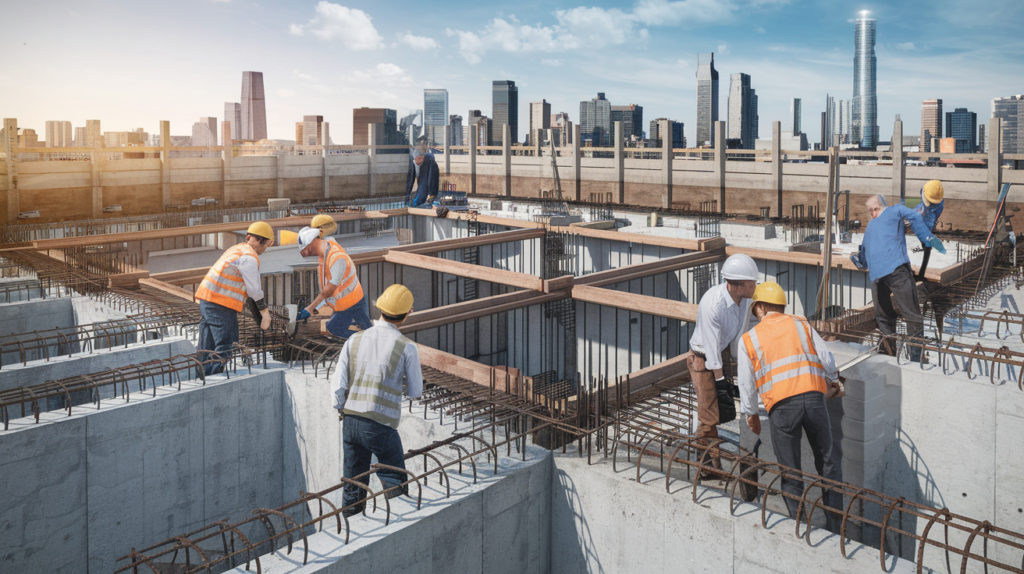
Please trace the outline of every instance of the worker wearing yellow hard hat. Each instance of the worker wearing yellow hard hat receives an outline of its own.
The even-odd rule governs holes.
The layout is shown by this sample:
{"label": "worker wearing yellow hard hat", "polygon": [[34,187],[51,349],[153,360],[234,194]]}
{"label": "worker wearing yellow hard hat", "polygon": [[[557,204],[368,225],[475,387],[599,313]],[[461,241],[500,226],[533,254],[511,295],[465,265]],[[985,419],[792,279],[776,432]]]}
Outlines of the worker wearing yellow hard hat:
{"label": "worker wearing yellow hard hat", "polygon": [[[944,190],[941,180],[930,180],[921,188],[921,202],[915,207],[915,211],[922,215],[925,224],[932,233],[934,233],[938,220],[944,209]],[[930,246],[924,246],[922,263],[917,274],[917,280],[923,280],[932,249]]]}
{"label": "worker wearing yellow hard hat", "polygon": [[[417,345],[401,333],[399,328],[412,312],[414,298],[409,289],[397,283],[387,288],[377,300],[376,305],[381,312],[381,320],[369,329],[352,335],[342,347],[331,383],[333,407],[340,411],[343,422],[344,477],[355,480],[370,470],[371,456],[375,456],[381,466],[376,475],[383,485],[386,498],[408,494],[408,477],[394,468],[405,469],[402,441],[397,430],[400,419],[403,390],[412,399],[422,395],[422,375]],[[365,505],[364,489],[354,484],[345,484],[342,511],[345,517],[360,513]]]}
{"label": "worker wearing yellow hard hat", "polygon": [[[831,388],[831,381],[841,381],[832,355],[826,344],[805,318],[785,314],[786,295],[780,284],[766,281],[755,288],[752,298],[751,311],[761,322],[742,336],[737,361],[737,378],[740,391],[741,410],[751,431],[760,436],[761,430],[758,403],[759,396],[768,414],[771,441],[777,462],[785,467],[801,469],[801,428],[805,432],[813,454],[817,474],[833,481],[842,481],[841,460],[833,445],[831,425],[825,399]],[[783,476],[781,489],[788,494],[786,501],[791,518],[797,516],[799,499],[804,487],[801,481]],[[840,509],[843,499],[842,493],[826,490],[824,500],[827,507]],[[829,531],[838,532],[839,514],[827,510],[826,521]]]}
{"label": "worker wearing yellow hard hat", "polygon": [[274,242],[273,228],[265,222],[257,221],[248,227],[245,241],[227,249],[208,272],[194,295],[200,301],[199,352],[201,360],[210,360],[211,354],[220,361],[207,363],[204,368],[206,375],[222,371],[234,345],[239,340],[238,313],[243,310],[247,298],[253,299],[261,313],[260,329],[267,330],[270,326],[270,315],[260,281],[260,265],[259,258]]}

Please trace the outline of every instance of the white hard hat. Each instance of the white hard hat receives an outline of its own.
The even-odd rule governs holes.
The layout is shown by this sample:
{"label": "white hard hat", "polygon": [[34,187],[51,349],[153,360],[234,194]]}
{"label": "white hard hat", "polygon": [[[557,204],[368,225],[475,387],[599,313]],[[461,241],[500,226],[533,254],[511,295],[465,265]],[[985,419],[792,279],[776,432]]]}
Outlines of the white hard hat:
{"label": "white hard hat", "polygon": [[746,254],[736,254],[729,257],[722,266],[722,278],[726,280],[741,280],[757,281],[759,277],[758,269],[755,260]]}
{"label": "white hard hat", "polygon": [[319,238],[320,234],[320,229],[309,227],[307,226],[300,230],[297,236],[297,241],[300,251],[304,249],[311,244],[313,240]]}

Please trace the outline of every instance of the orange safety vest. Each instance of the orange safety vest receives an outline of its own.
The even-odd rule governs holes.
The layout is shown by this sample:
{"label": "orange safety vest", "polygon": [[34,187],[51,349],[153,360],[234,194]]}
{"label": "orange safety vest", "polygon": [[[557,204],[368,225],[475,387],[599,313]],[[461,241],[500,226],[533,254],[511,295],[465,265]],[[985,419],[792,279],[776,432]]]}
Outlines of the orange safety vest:
{"label": "orange safety vest", "polygon": [[240,243],[226,250],[208,272],[195,294],[196,298],[221,305],[239,312],[243,310],[247,293],[244,281],[238,268],[230,265],[245,255],[253,256],[259,264],[258,253],[247,243]]}
{"label": "orange safety vest", "polygon": [[812,391],[825,393],[828,387],[825,370],[814,346],[811,328],[805,319],[783,314],[773,314],[766,317],[754,328],[743,335],[742,340],[753,367],[757,390],[766,408],[769,412],[776,403],[786,398]]}
{"label": "orange safety vest", "polygon": [[344,311],[362,301],[364,294],[356,272],[356,268],[347,252],[333,239],[328,239],[327,242],[329,246],[327,254],[320,257],[320,271],[319,275],[321,291],[333,278],[331,274],[331,268],[340,258],[344,263],[344,269],[342,278],[333,296],[329,297],[326,301],[334,311]]}

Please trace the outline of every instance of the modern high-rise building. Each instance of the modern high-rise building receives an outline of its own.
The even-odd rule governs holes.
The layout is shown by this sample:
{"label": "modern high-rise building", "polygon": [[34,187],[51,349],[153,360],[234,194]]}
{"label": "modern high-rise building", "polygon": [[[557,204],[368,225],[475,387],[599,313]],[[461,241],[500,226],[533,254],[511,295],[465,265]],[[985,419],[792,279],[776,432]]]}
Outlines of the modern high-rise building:
{"label": "modern high-rise building", "polygon": [[423,110],[411,110],[409,114],[399,119],[399,131],[401,135],[402,142],[411,145],[416,145],[422,134],[423,122]]}
{"label": "modern high-rise building", "polygon": [[977,146],[977,114],[974,112],[970,112],[965,108],[957,108],[952,112],[946,112],[945,129],[945,137],[955,139],[955,153],[975,153]]}
{"label": "modern high-rise building", "polygon": [[797,134],[802,133],[802,98],[793,98],[791,101],[791,121],[792,133]]}
{"label": "modern high-rise building", "polygon": [[454,146],[463,146],[464,145],[463,120],[462,116],[455,114],[449,116],[450,137],[448,144]]}
{"label": "modern high-rise building", "polygon": [[538,102],[531,102],[529,105],[529,129],[528,144],[532,146],[541,145],[545,144],[544,137],[544,130],[551,129],[551,105],[543,99]]}
{"label": "modern high-rise building", "polygon": [[588,141],[592,147],[606,147],[610,145],[611,139],[611,106],[610,101],[606,99],[604,92],[599,92],[596,97],[588,101],[580,101],[580,144],[585,145]]}
{"label": "modern high-rise building", "polygon": [[397,111],[392,109],[363,107],[353,109],[353,145],[362,146],[369,145],[369,137],[368,126],[375,125],[375,140],[377,145],[401,145],[401,135],[398,131]]}
{"label": "modern high-rise building", "polygon": [[686,139],[684,133],[684,123],[670,120],[666,118],[658,118],[650,121],[649,126],[649,139],[653,141],[656,147],[662,147],[664,134],[661,133],[661,122],[666,120],[670,122],[670,127],[672,143],[671,145],[673,149],[686,149]]}
{"label": "modern high-rise building", "polygon": [[199,122],[193,124],[192,135],[192,145],[198,147],[208,147],[217,145],[217,118],[213,117],[202,117]]}
{"label": "modern high-rise building", "polygon": [[852,100],[841,100],[837,102],[837,120],[838,132],[840,136],[840,144],[849,144],[852,124]]}
{"label": "modern high-rise building", "polygon": [[487,146],[492,145],[491,140],[491,134],[492,120],[486,116],[479,110],[470,110],[468,114],[468,123],[464,129],[464,137],[465,145],[469,145],[469,143],[473,138],[473,126],[479,126],[479,130],[476,138],[476,145],[481,146]]}
{"label": "modern high-rise building", "polygon": [[261,140],[267,138],[266,108],[264,85],[262,72],[244,71],[242,80],[241,101],[241,121],[240,140]]}
{"label": "modern high-rise building", "polygon": [[1002,119],[1000,134],[988,134],[989,141],[994,138],[1000,138],[1000,148],[1003,153],[1024,153],[1024,129],[1020,129],[1020,123],[1024,116],[1024,95],[1016,95],[1007,97],[997,98],[992,99],[992,117]]}
{"label": "modern high-rise building", "polygon": [[826,104],[825,109],[826,119],[823,127],[822,140],[820,145],[823,150],[835,145],[834,136],[836,125],[836,107],[834,98],[826,93]]}
{"label": "modern high-rise building", "polygon": [[439,146],[444,144],[444,127],[448,125],[449,119],[449,98],[447,89],[424,89],[424,102],[423,121],[424,133],[428,138],[429,144]]}
{"label": "modern high-rise building", "polygon": [[638,140],[642,140],[644,136],[643,125],[643,110],[642,106],[635,104],[630,104],[623,106],[611,106],[611,121],[613,126],[615,121],[621,121],[623,128],[623,140],[628,141],[632,136]]}
{"label": "modern high-rise building", "polygon": [[921,151],[925,152],[929,152],[933,151],[932,140],[942,138],[942,118],[943,116],[941,99],[927,99],[922,101],[921,122]]}
{"label": "modern high-rise building", "polygon": [[714,66],[714,55],[713,52],[705,62],[703,55],[698,54],[698,65],[696,73],[697,85],[697,105],[696,146],[714,146],[714,122],[719,121],[719,104],[718,73]]}
{"label": "modern high-rise building", "polygon": [[85,127],[74,127],[74,136],[73,145],[76,147],[82,147],[86,146],[87,136],[87,132]]}
{"label": "modern high-rise building", "polygon": [[750,118],[751,140],[753,142],[759,138],[759,126],[758,103],[758,97],[755,89],[751,88],[750,93]]}
{"label": "modern high-rise building", "polygon": [[863,148],[873,150],[877,147],[879,132],[877,121],[876,60],[875,50],[876,21],[869,17],[869,11],[863,10],[856,21],[855,28],[854,83],[851,127],[850,132],[851,142]]}
{"label": "modern high-rise building", "polygon": [[750,81],[750,75],[743,73],[735,73],[730,76],[730,88],[728,100],[727,139],[738,141],[737,145],[739,149],[754,149],[754,144],[756,137],[753,132],[752,119],[756,113],[752,108]]}
{"label": "modern high-rise building", "polygon": [[557,129],[556,145],[562,147],[573,144],[573,124],[569,118],[569,114],[565,112],[559,112],[550,116],[550,125],[553,131]]}
{"label": "modern high-rise building", "polygon": [[296,123],[296,145],[313,146],[325,145],[323,138],[323,116],[315,115],[304,115],[302,122]]}
{"label": "modern high-rise building", "polygon": [[986,126],[983,124],[978,127],[978,139],[976,151],[978,153],[987,153]]}
{"label": "modern high-rise building", "polygon": [[241,119],[241,107],[240,103],[225,102],[224,121],[230,122],[230,131],[232,141],[240,139]]}
{"label": "modern high-rise building", "polygon": [[502,126],[508,124],[510,133],[510,145],[518,142],[518,91],[514,81],[504,80],[497,80],[492,82],[492,118],[490,139],[497,146],[502,140]]}
{"label": "modern high-rise building", "polygon": [[54,148],[55,147],[68,147],[72,146],[72,127],[70,121],[45,121],[45,137],[46,147]]}
{"label": "modern high-rise building", "polygon": [[86,128],[85,146],[91,148],[98,147],[103,142],[103,138],[101,130],[101,124],[100,120],[86,120]]}

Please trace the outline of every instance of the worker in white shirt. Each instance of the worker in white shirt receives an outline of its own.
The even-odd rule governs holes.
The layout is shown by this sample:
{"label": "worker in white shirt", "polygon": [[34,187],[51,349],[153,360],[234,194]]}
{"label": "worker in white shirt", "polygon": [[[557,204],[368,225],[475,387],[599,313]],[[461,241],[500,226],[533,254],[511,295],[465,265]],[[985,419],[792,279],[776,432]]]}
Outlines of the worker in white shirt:
{"label": "worker in white shirt", "polygon": [[[736,415],[731,384],[727,382],[723,372],[724,366],[723,353],[741,333],[759,274],[755,260],[747,255],[737,254],[729,257],[722,267],[722,278],[726,281],[709,289],[700,299],[694,332],[690,340],[691,355],[687,362],[698,405],[698,427],[695,434],[698,439],[713,439],[718,437],[717,425],[733,420]],[[717,456],[712,461],[717,468]]]}

